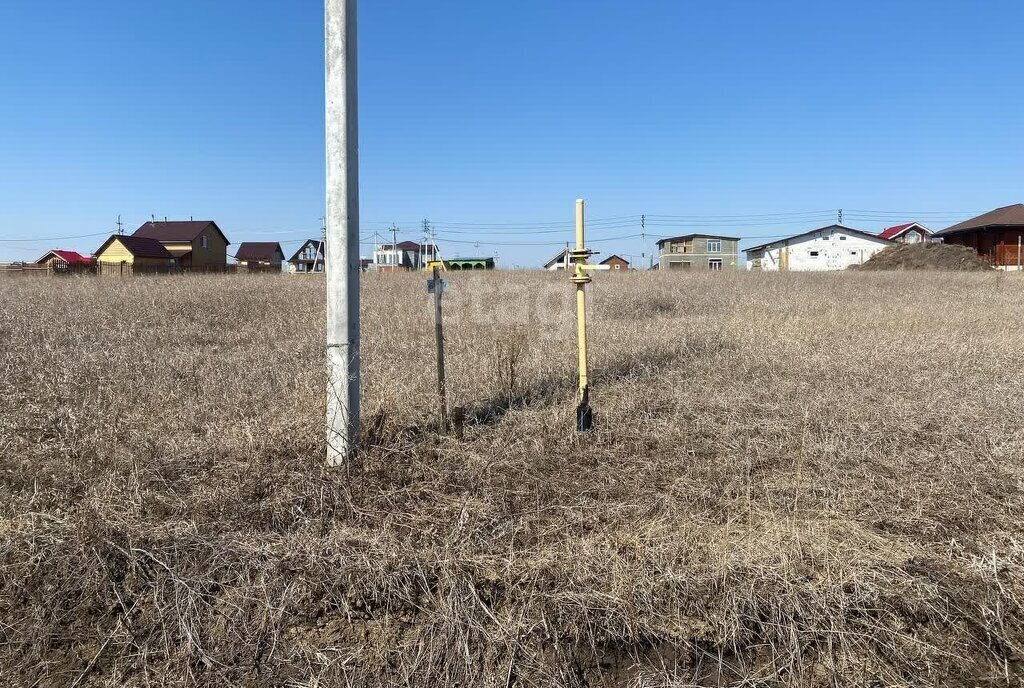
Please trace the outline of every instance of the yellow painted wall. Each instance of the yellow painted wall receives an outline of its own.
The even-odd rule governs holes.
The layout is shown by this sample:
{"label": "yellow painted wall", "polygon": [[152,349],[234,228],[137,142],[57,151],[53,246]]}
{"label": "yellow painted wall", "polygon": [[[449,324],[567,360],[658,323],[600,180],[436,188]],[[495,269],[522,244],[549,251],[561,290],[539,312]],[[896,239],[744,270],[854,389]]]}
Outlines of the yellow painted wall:
{"label": "yellow painted wall", "polygon": [[123,263],[134,264],[135,258],[119,241],[115,239],[106,248],[104,251],[96,256],[97,262],[104,263]]}

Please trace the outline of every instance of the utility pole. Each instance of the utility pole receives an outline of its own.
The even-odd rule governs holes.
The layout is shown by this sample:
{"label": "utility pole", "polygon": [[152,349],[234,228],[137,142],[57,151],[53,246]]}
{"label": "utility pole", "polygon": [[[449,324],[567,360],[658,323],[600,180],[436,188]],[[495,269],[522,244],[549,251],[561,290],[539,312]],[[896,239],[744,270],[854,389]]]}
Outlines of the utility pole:
{"label": "utility pole", "polygon": [[645,225],[645,216],[643,213],[641,216],[641,240],[642,248],[641,259],[641,265],[646,257],[646,248]]}
{"label": "utility pole", "polygon": [[329,240],[326,245],[327,308],[327,341],[326,348],[329,370],[327,397],[327,462],[329,466],[344,466],[354,455],[358,444],[360,390],[359,253],[358,121],[356,0],[325,0],[326,190],[326,206],[325,235]]}
{"label": "utility pole", "polygon": [[843,225],[843,209],[839,209],[838,212],[838,223],[840,226]]}
{"label": "utility pole", "polygon": [[420,263],[419,268],[424,269],[425,267],[425,254],[426,256],[425,248],[430,238],[430,222],[425,218],[422,222],[424,238],[420,250]]}
{"label": "utility pole", "polygon": [[123,225],[120,214],[118,214],[117,219],[118,236],[119,235],[123,235]]}
{"label": "utility pole", "polygon": [[439,407],[439,434],[447,434],[449,426],[446,384],[444,342],[442,308],[442,298],[445,282],[441,279],[439,266],[435,264],[432,270],[432,278],[431,282],[434,304],[435,330],[437,378]]}

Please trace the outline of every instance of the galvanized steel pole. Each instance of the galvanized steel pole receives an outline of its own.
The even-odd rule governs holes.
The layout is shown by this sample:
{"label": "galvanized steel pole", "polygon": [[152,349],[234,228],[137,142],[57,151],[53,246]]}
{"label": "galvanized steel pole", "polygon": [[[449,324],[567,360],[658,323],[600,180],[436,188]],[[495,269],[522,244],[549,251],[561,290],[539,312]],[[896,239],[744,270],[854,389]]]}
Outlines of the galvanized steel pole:
{"label": "galvanized steel pole", "polygon": [[355,452],[359,437],[360,367],[359,286],[360,268],[359,241],[358,128],[356,0],[325,0],[326,188],[326,209],[327,355],[329,370],[327,406],[327,463],[332,466],[343,466]]}

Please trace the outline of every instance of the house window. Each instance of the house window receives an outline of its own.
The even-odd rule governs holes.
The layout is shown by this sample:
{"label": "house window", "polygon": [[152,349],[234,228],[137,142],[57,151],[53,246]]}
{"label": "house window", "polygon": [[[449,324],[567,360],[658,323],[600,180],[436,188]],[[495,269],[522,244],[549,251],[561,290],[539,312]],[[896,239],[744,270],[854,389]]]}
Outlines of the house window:
{"label": "house window", "polygon": [[208,248],[208,237],[204,235],[200,237],[200,246],[203,250]]}
{"label": "house window", "polygon": [[709,259],[708,264],[708,269],[712,271],[721,271],[723,263],[721,259]]}
{"label": "house window", "polygon": [[707,242],[707,253],[721,253],[721,240],[716,240],[709,239]]}
{"label": "house window", "polygon": [[810,257],[818,257],[819,255],[819,251],[810,251],[809,253]]}
{"label": "house window", "polygon": [[843,235],[840,235],[839,238],[840,241],[843,241],[847,240],[847,236]]}
{"label": "house window", "polygon": [[668,264],[669,269],[677,270],[680,269],[689,269],[692,267],[692,263],[689,261],[670,261]]}

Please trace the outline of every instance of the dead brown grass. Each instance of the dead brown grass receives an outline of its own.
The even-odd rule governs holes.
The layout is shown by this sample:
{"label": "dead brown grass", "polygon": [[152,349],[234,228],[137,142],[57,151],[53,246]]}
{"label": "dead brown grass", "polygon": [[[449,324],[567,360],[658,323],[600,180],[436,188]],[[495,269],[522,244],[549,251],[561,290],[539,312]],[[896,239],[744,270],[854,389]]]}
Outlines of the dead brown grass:
{"label": "dead brown grass", "polygon": [[600,430],[582,439],[573,435],[573,301],[564,277],[534,274],[453,275],[448,310],[450,395],[470,410],[464,442],[434,435],[431,312],[420,276],[368,276],[364,302],[365,416],[373,429],[359,467],[349,473],[323,469],[323,283],[296,277],[220,277],[3,281],[0,292],[0,674],[10,686],[632,686],[1018,686],[1023,644],[1024,431],[1020,425],[1023,279],[989,274],[856,273],[811,275],[601,275],[592,289],[594,396]]}

